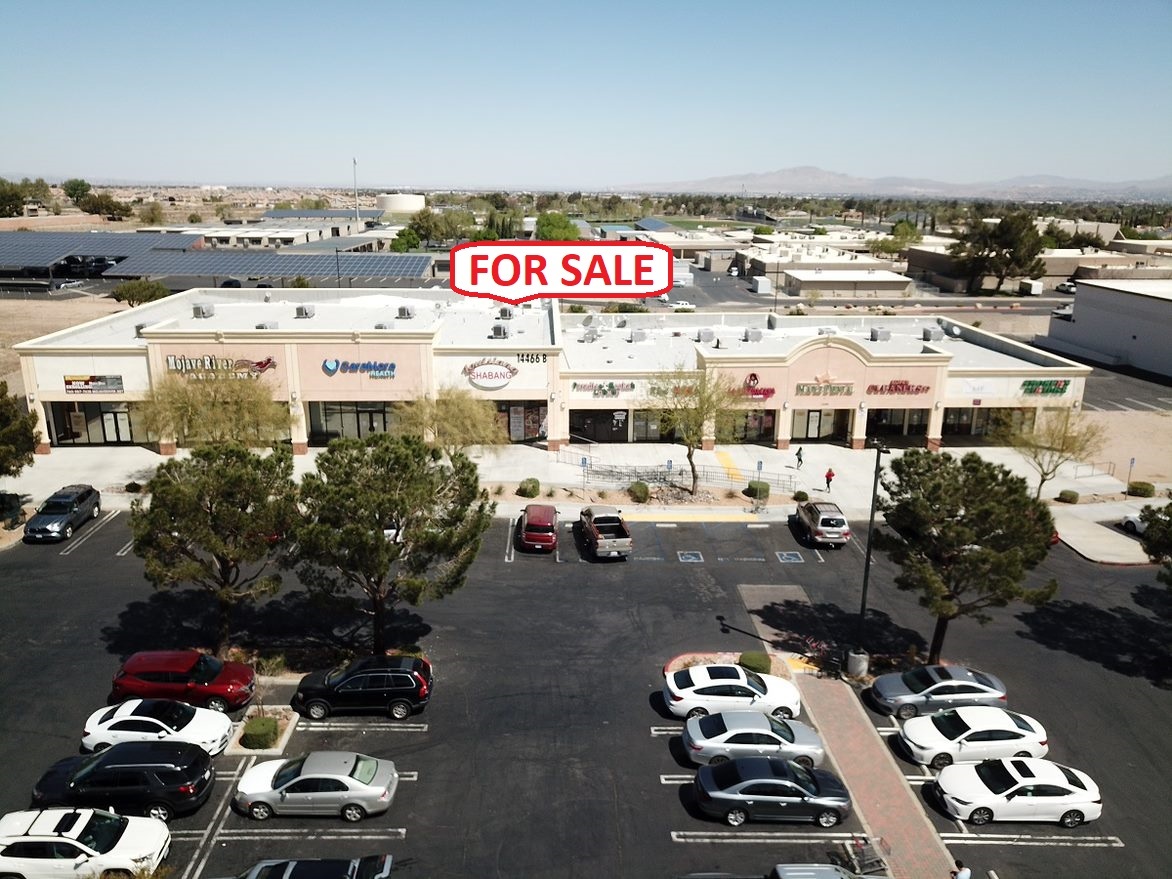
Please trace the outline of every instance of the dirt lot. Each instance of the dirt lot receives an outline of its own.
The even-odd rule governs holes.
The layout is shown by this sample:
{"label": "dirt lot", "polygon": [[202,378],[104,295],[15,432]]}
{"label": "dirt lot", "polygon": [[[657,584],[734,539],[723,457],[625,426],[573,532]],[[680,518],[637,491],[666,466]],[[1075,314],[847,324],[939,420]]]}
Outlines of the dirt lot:
{"label": "dirt lot", "polygon": [[[1134,456],[1137,462],[1131,478],[1159,483],[1172,482],[1172,413],[1136,412],[1102,412],[1086,413],[1087,418],[1106,423],[1108,430],[1108,442],[1095,461],[1113,463],[1115,476],[1123,481],[1127,478],[1129,459]],[[0,377],[8,381],[10,393],[23,391],[18,356],[11,349],[11,345],[125,309],[125,305],[106,298],[84,298],[48,301],[34,300],[0,299]],[[743,503],[743,498],[729,503]]]}

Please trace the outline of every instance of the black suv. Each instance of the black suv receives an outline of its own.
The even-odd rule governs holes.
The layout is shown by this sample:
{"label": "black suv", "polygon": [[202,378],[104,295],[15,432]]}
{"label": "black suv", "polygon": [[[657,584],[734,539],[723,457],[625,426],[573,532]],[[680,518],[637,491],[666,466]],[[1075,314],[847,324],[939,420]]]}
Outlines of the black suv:
{"label": "black suv", "polygon": [[117,744],[94,755],[67,758],[56,763],[38,781],[32,792],[32,808],[41,808],[58,805],[99,807],[120,813],[140,813],[168,822],[174,814],[196,811],[210,796],[213,786],[213,775],[210,755],[196,744],[173,742],[128,742]]}
{"label": "black suv", "polygon": [[422,709],[430,699],[433,688],[432,666],[424,659],[406,656],[369,656],[324,672],[310,673],[301,680],[290,704],[295,710],[313,719],[323,719],[331,713],[388,713],[394,719],[401,720]]}
{"label": "black suv", "polygon": [[79,484],[62,487],[43,503],[25,525],[24,536],[27,541],[66,540],[73,536],[74,530],[90,519],[97,518],[101,513],[100,493],[90,485]]}

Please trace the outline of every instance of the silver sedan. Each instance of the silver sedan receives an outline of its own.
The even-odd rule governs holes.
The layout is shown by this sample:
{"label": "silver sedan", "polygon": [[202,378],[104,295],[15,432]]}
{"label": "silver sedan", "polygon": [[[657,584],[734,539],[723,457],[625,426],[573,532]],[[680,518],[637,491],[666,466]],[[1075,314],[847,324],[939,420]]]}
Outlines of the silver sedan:
{"label": "silver sedan", "polygon": [[685,752],[692,761],[699,764],[717,764],[740,757],[758,756],[775,757],[792,760],[808,768],[820,765],[825,757],[824,745],[816,732],[808,726],[797,721],[785,720],[753,711],[734,711],[690,718],[685,725],[682,737]]}
{"label": "silver sedan", "polygon": [[275,814],[306,815],[340,815],[345,821],[356,822],[369,815],[387,812],[400,780],[393,762],[351,752],[319,751],[293,759],[262,762],[247,770],[241,778],[234,797],[235,806],[256,820],[265,820]]}

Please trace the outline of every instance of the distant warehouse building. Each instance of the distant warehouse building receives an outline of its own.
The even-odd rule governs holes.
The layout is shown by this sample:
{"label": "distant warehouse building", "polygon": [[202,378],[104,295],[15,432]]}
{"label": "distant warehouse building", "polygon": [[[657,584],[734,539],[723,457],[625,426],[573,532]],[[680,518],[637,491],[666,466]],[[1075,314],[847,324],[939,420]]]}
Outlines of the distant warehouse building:
{"label": "distant warehouse building", "polygon": [[900,295],[910,296],[915,292],[914,282],[906,276],[890,271],[877,269],[855,270],[835,270],[808,269],[804,270],[791,270],[784,272],[784,293],[789,296],[858,298],[885,297]]}

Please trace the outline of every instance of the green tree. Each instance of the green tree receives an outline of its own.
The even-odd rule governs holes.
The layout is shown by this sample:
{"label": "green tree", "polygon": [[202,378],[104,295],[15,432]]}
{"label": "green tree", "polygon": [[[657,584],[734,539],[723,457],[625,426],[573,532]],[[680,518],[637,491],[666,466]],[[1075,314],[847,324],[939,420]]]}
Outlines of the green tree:
{"label": "green tree", "polygon": [[134,213],[131,206],[115,199],[109,193],[89,193],[79,198],[75,203],[78,208],[88,214],[103,216],[129,217]]}
{"label": "green tree", "polygon": [[753,227],[752,232],[756,235],[768,235],[775,234],[777,230],[774,227],[766,225],[758,225]]}
{"label": "green tree", "polygon": [[160,299],[170,295],[172,291],[162,282],[139,279],[125,282],[115,287],[110,296],[117,301],[126,303],[131,306],[135,306]]}
{"label": "green tree", "polygon": [[1039,499],[1045,484],[1054,478],[1062,465],[1072,461],[1087,461],[1101,450],[1106,438],[1105,426],[1088,420],[1069,409],[1056,410],[1039,410],[1032,430],[1025,430],[1008,418],[999,418],[990,432],[991,439],[997,443],[1015,448],[1038,474],[1039,478],[1035,499]]}
{"label": "green tree", "polygon": [[1039,277],[1045,272],[1045,263],[1040,257],[1044,245],[1042,235],[1038,233],[1032,215],[1027,212],[1009,213],[995,224],[978,221],[951,246],[949,251],[957,260],[957,268],[967,280],[967,293],[976,290],[985,275],[992,275],[998,279],[996,289],[1001,290],[1007,277]]}
{"label": "green tree", "polygon": [[392,241],[390,249],[394,252],[399,253],[405,253],[418,250],[421,244],[418,234],[410,227],[406,227],[397,233],[396,237]]}
{"label": "green tree", "polygon": [[24,197],[20,185],[0,177],[0,217],[19,217],[23,215],[24,203]]}
{"label": "green tree", "polygon": [[450,242],[457,241],[467,236],[468,232],[474,227],[475,221],[471,213],[466,211],[448,210],[439,215],[437,223],[438,239],[443,242]]}
{"label": "green tree", "polygon": [[579,231],[577,226],[564,214],[557,212],[549,212],[540,215],[536,222],[536,238],[543,240],[568,241],[575,241],[579,239]]}
{"label": "green tree", "polygon": [[733,379],[724,374],[701,369],[689,369],[681,364],[673,370],[653,374],[649,383],[649,407],[659,421],[661,434],[673,436],[674,441],[684,446],[692,477],[690,493],[695,495],[698,489],[699,479],[694,454],[707,437],[714,437],[718,443],[731,439],[731,415],[745,399],[743,391]]}
{"label": "green tree", "polygon": [[1052,598],[1058,588],[1055,580],[1032,590],[1021,585],[1025,575],[1046,557],[1054,527],[1047,505],[1031,497],[1025,480],[971,452],[959,460],[948,454],[912,449],[894,460],[882,482],[886,497],[879,500],[889,530],[875,532],[872,541],[902,569],[895,579],[897,588],[918,594],[919,604],[936,617],[928,663],[939,662],[950,621],[969,616],[983,625],[991,619],[988,610],[1020,600],[1037,607]]}
{"label": "green tree", "polygon": [[298,208],[304,210],[314,210],[316,211],[329,209],[330,205],[328,199],[321,197],[304,197],[299,200]]}
{"label": "green tree", "polygon": [[464,584],[467,571],[477,553],[495,508],[479,485],[476,466],[459,452],[448,459],[416,437],[398,437],[379,432],[364,439],[338,438],[316,459],[316,471],[303,477],[301,489],[302,523],[295,531],[295,557],[300,580],[310,586],[336,595],[356,589],[366,597],[373,627],[371,649],[375,655],[386,651],[387,612],[402,600],[414,606],[428,599],[443,598]]}
{"label": "green tree", "polygon": [[268,454],[256,454],[234,443],[196,449],[188,459],[173,459],[161,465],[146,486],[150,501],[140,498],[133,501],[130,517],[135,552],[145,563],[145,577],[159,590],[190,584],[208,593],[216,601],[217,623],[214,648],[222,656],[229,645],[233,612],[238,606],[278,592],[282,578],[273,563],[297,515],[291,449],[279,444]]}
{"label": "green tree", "polygon": [[233,210],[231,206],[225,203],[221,200],[215,205],[214,212],[217,217],[223,221],[226,221],[233,218]]}
{"label": "green tree", "polygon": [[419,241],[430,247],[433,241],[439,240],[441,236],[439,224],[439,217],[436,213],[425,207],[414,214],[409,221],[407,228],[413,231]]}
{"label": "green tree", "polygon": [[1156,577],[1167,586],[1172,587],[1172,502],[1160,509],[1147,504],[1141,512],[1140,519],[1146,527],[1141,537],[1141,545],[1144,551],[1154,563],[1161,566]]}
{"label": "green tree", "polygon": [[303,275],[298,275],[291,281],[289,286],[296,289],[297,288],[302,289],[311,287],[310,282]]}
{"label": "green tree", "polygon": [[139,218],[142,223],[146,225],[159,225],[163,223],[164,217],[162,205],[158,201],[153,201],[143,205],[139,210]]}
{"label": "green tree", "polygon": [[434,398],[417,399],[397,406],[400,434],[418,437],[440,449],[449,456],[472,445],[503,445],[510,441],[499,417],[494,402],[473,396],[469,390],[463,388],[441,387]]}
{"label": "green tree", "polygon": [[202,223],[202,216],[196,212],[191,212],[187,217],[187,222],[193,224],[197,224]]}
{"label": "green tree", "polygon": [[273,210],[293,210],[293,203],[288,200],[283,200],[275,203]]}
{"label": "green tree", "polygon": [[61,188],[67,197],[80,206],[79,201],[91,192],[92,188],[90,184],[83,179],[77,178],[72,178],[64,181],[61,185]]}
{"label": "green tree", "polygon": [[31,180],[27,177],[22,179],[19,185],[24,196],[27,199],[35,201],[43,205],[48,205],[52,198],[52,191],[50,186],[44,179],[39,177],[35,180]]}
{"label": "green tree", "polygon": [[159,437],[175,437],[180,445],[200,446],[231,442],[253,447],[266,447],[289,436],[292,420],[288,405],[272,400],[272,389],[252,371],[251,365],[243,365],[239,371],[219,369],[190,378],[179,375],[168,376],[152,388],[140,404],[145,424],[150,433]]}
{"label": "green tree", "polygon": [[29,411],[22,397],[9,395],[7,382],[0,380],[0,477],[14,477],[33,463],[35,450],[39,440],[36,413]]}

